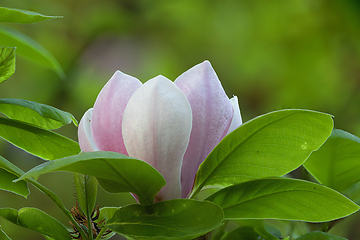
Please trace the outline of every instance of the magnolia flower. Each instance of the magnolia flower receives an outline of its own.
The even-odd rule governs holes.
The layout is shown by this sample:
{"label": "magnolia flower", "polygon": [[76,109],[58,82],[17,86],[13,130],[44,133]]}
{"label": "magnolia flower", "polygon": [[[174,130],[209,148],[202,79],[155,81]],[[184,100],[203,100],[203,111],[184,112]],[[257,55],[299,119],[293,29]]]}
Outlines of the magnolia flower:
{"label": "magnolia flower", "polygon": [[157,169],[163,176],[167,183],[156,196],[157,201],[179,198],[184,198],[190,193],[199,166],[222,138],[242,124],[237,97],[228,98],[209,61],[205,61],[190,69],[181,75],[173,82],[163,76],[158,76],[149,80],[143,84],[137,79],[117,70],[98,95],[93,108],[88,110],[81,119],[78,132],[79,142],[82,151],[115,151],[145,161]]}

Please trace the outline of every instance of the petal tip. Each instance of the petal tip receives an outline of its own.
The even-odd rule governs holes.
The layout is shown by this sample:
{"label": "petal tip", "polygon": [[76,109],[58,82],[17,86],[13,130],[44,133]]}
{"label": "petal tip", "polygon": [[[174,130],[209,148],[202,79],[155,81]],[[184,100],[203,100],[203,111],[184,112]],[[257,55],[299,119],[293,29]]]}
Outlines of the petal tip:
{"label": "petal tip", "polygon": [[171,80],[162,75],[159,75],[147,81],[150,82],[148,81],[157,82],[169,81],[173,82]]}
{"label": "petal tip", "polygon": [[123,74],[120,70],[116,70],[112,77],[110,78],[117,77],[118,77]]}
{"label": "petal tip", "polygon": [[112,77],[111,76],[110,80],[113,79],[118,79],[122,77],[123,76],[128,76],[133,77],[124,73],[119,70],[116,70]]}
{"label": "petal tip", "polygon": [[213,69],[212,65],[211,65],[210,61],[206,60],[205,61],[201,62],[203,63],[197,64],[203,66],[203,68]]}
{"label": "petal tip", "polygon": [[198,64],[192,68],[194,69],[193,70],[201,72],[206,75],[206,74],[215,75],[217,79],[217,77],[215,71],[212,66],[211,63],[207,60],[203,61],[202,63]]}
{"label": "petal tip", "polygon": [[209,60],[205,60],[201,63],[204,64],[212,66],[211,65],[211,64]]}

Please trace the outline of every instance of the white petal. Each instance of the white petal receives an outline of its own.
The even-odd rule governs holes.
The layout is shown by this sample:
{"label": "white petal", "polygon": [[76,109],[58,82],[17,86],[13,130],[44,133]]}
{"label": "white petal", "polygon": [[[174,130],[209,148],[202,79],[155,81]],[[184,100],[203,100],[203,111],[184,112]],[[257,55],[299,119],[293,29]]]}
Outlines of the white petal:
{"label": "white petal", "polygon": [[241,125],[242,125],[242,120],[239,105],[237,96],[232,96],[234,97],[230,99],[230,101],[233,107],[234,111],[233,117],[229,130],[227,134],[228,134],[237,128]]}
{"label": "white petal", "polygon": [[78,129],[78,138],[80,147],[83,152],[98,151],[98,148],[95,143],[92,136],[91,129],[91,121],[93,108],[89,108],[91,109],[87,110],[81,119]]}
{"label": "white petal", "polygon": [[124,142],[129,156],[140,159],[150,164],[158,170],[165,178],[167,184],[159,193],[156,197],[158,201],[163,200],[167,200],[181,197],[181,193],[180,176],[183,157],[189,142],[190,135],[192,124],[192,116],[190,104],[185,95],[173,82],[162,76],[157,76],[144,84],[136,91],[130,99],[125,109],[123,117],[122,128]]}

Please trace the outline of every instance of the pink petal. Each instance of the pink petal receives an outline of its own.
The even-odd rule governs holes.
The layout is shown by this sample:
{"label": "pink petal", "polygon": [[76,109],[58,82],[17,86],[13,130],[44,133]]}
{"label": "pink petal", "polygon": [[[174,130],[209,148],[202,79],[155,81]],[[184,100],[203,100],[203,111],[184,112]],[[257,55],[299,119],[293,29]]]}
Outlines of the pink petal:
{"label": "pink petal", "polygon": [[93,109],[91,108],[87,110],[81,119],[79,124],[78,131],[78,138],[80,147],[83,152],[86,152],[97,151],[98,149],[93,139],[91,131],[91,121]]}
{"label": "pink petal", "polygon": [[123,117],[123,136],[126,148],[130,156],[140,159],[150,164],[158,170],[165,178],[167,184],[156,196],[157,201],[173,199],[181,197],[181,190],[180,177],[182,161],[185,152],[189,142],[192,123],[191,107],[185,95],[173,82],[162,76],[157,76],[147,82],[135,92],[129,101],[125,109]]}
{"label": "pink petal", "polygon": [[199,166],[206,157],[227,133],[233,116],[233,108],[216,74],[209,61],[205,61],[193,67],[181,75],[176,79],[175,84],[184,92],[190,103],[192,109],[193,121],[193,127],[190,138],[189,146],[184,157],[181,176],[182,190],[182,197],[185,198],[192,188],[195,176]]}
{"label": "pink petal", "polygon": [[103,151],[112,151],[121,153],[127,155],[127,153],[122,136],[122,122],[124,110],[128,101],[133,94],[142,84],[139,80],[131,76],[125,74],[117,70],[115,73],[102,89],[97,98],[93,110],[93,116],[91,126],[91,128],[94,140],[99,149]]}
{"label": "pink petal", "polygon": [[237,96],[232,96],[234,97],[230,99],[230,101],[233,107],[234,112],[230,127],[227,134],[228,134],[237,128],[241,125],[242,125],[242,119],[241,117],[239,105]]}

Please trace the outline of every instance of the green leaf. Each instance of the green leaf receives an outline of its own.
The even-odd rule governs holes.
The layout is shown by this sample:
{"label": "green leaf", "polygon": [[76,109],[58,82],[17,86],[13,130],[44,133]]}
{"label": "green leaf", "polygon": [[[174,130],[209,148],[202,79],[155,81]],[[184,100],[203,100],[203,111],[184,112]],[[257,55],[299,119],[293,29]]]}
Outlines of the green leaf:
{"label": "green leaf", "polygon": [[195,180],[192,198],[204,187],[224,187],[254,179],[273,176],[282,176],[297,168],[304,163],[313,150],[317,150],[325,141],[330,136],[333,126],[332,117],[327,114],[305,110],[282,110],[263,115],[252,120],[244,124],[224,138],[213,150],[200,166]]}
{"label": "green leaf", "polygon": [[17,225],[25,228],[33,230],[40,233],[48,236],[56,240],[61,240],[72,239],[69,234],[68,230],[57,220],[51,216],[44,212],[36,208],[25,207],[19,210],[18,211],[14,209],[10,208],[0,208],[0,216]]}
{"label": "green leaf", "polygon": [[[120,209],[122,207],[104,207],[100,209],[100,214],[98,220],[96,221],[94,221],[98,223],[101,222],[104,224],[106,224],[108,220],[112,218],[116,211]],[[112,232],[100,239],[105,239],[103,240],[109,239],[115,235],[116,233],[114,232]]]}
{"label": "green leaf", "polygon": [[54,240],[54,239],[45,235],[42,236],[47,240]]}
{"label": "green leaf", "polygon": [[296,239],[297,240],[346,240],[348,239],[337,236],[331,235],[327,233],[321,232],[310,232]]}
{"label": "green leaf", "polygon": [[25,173],[22,171],[13,164],[1,156],[0,157],[0,189],[7,191],[9,191],[24,197],[26,198],[29,194],[30,193],[28,187],[28,185],[26,181],[13,182],[13,179],[14,180],[21,176],[21,175]]}
{"label": "green leaf", "polygon": [[15,70],[15,61],[16,63],[15,50],[17,48],[11,47],[0,47],[0,83],[6,80],[11,76],[14,74]]}
{"label": "green leaf", "polygon": [[54,132],[39,128],[33,125],[22,122],[15,120],[3,118],[0,118],[0,137],[1,137],[16,146],[34,155],[46,160],[52,160],[72,155],[78,154],[80,150],[78,143]]}
{"label": "green leaf", "polygon": [[13,23],[34,23],[54,18],[62,18],[62,16],[46,16],[35,12],[18,9],[14,9],[10,8],[0,7],[0,22]]}
{"label": "green leaf", "polygon": [[225,226],[226,223],[221,226],[212,231],[211,236],[211,240],[220,240],[223,236],[225,233],[225,228],[226,224]]}
{"label": "green leaf", "polygon": [[29,194],[30,193],[28,187],[27,183],[26,181],[22,181],[14,183],[13,180],[17,179],[20,176],[17,176],[5,170],[0,168],[0,189],[3,190],[11,192],[17,194],[26,198]]}
{"label": "green leaf", "polygon": [[19,168],[15,165],[1,156],[0,157],[0,168],[4,169],[13,174],[20,177],[20,176],[24,174],[24,172]]}
{"label": "green leaf", "polygon": [[25,35],[13,29],[4,26],[0,26],[0,33],[1,45],[6,46],[16,46],[18,54],[43,66],[49,68],[53,70],[63,79],[65,78],[65,74],[57,60],[54,57],[54,56],[39,44],[32,39]]}
{"label": "green leaf", "polygon": [[2,229],[1,224],[0,226],[0,240],[10,240],[12,239],[8,236],[7,235]]}
{"label": "green leaf", "polygon": [[[275,232],[280,238],[281,234],[278,229],[271,227],[268,224],[266,229],[263,220],[250,219],[246,219],[244,220],[237,220],[236,222],[238,225],[239,226],[243,227],[248,226],[246,227],[251,227],[254,232],[262,239],[269,240],[279,240],[279,238],[274,235]],[[228,221],[228,223],[231,223],[233,221]],[[269,232],[272,232],[273,234],[270,234]]]}
{"label": "green leaf", "polygon": [[98,151],[96,152],[85,152],[78,155],[68,157],[45,163],[37,166],[26,173],[19,179],[24,179],[32,177],[36,179],[42,174],[57,171],[66,171],[79,173],[96,177],[99,183],[105,191],[114,193],[123,192],[132,192],[138,196],[140,203],[145,204],[152,204],[155,196],[166,183],[164,179],[158,171],[150,165],[143,161],[129,157],[119,153],[111,152],[104,152]]}
{"label": "green leaf", "polygon": [[221,239],[222,240],[235,240],[233,239],[240,240],[266,240],[266,239],[261,237],[254,229],[254,227],[248,226],[243,226],[245,227],[241,227],[237,228],[234,230],[225,234]]}
{"label": "green leaf", "polygon": [[122,207],[104,207],[100,209],[99,221],[103,221],[102,220],[106,222],[113,217],[116,211],[117,211]]}
{"label": "green leaf", "polygon": [[91,217],[91,215],[94,209],[96,204],[97,190],[98,185],[97,181],[95,177],[76,173],[74,173],[74,180],[76,192],[77,199],[80,206],[83,212],[87,217],[89,220]]}
{"label": "green leaf", "polygon": [[268,179],[260,179],[242,183],[225,188],[219,191],[206,199],[215,203],[222,207],[225,215],[225,219],[271,219],[294,220],[312,222],[320,222],[329,221],[344,217],[358,211],[359,207],[349,199],[337,192],[324,186],[302,180],[281,178],[270,178]]}
{"label": "green leaf", "polygon": [[[31,183],[39,190],[52,200],[61,210],[68,218],[74,227],[75,226],[82,236],[84,236],[86,235],[82,228],[80,227],[79,223],[75,221],[70,211],[66,208],[65,207],[61,200],[59,196],[36,181],[32,178],[26,180]],[[19,181],[19,178],[18,180],[15,181]]]}
{"label": "green leaf", "polygon": [[261,220],[261,224],[257,223],[259,224],[254,224],[254,226],[253,227],[255,232],[260,236],[267,240],[278,240],[278,238],[271,234],[266,230],[262,221]]}
{"label": "green leaf", "polygon": [[360,181],[360,138],[342,130],[334,129],[330,137],[319,150],[313,153],[305,163],[304,166],[310,174],[314,176],[320,183],[340,191],[344,191],[352,185]]}
{"label": "green leaf", "polygon": [[205,201],[201,201],[186,199],[176,199],[172,200],[160,202],[147,206],[136,204],[123,207],[114,214],[114,217],[107,222],[106,227],[121,234],[138,239],[154,239],[158,240],[165,239],[191,239],[206,233],[221,225],[223,220],[223,213],[220,207],[212,203]]}
{"label": "green leaf", "polygon": [[19,99],[0,99],[0,112],[12,119],[13,119],[33,124],[42,128],[50,130],[59,128],[64,125],[73,122],[77,127],[77,122],[73,115],[70,113],[63,111],[51,106],[35,102]]}

